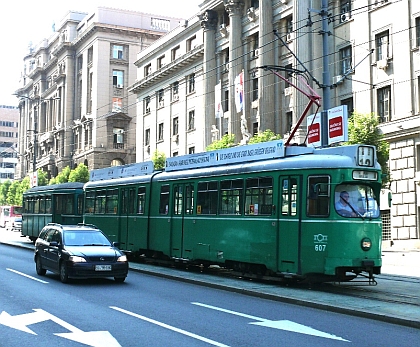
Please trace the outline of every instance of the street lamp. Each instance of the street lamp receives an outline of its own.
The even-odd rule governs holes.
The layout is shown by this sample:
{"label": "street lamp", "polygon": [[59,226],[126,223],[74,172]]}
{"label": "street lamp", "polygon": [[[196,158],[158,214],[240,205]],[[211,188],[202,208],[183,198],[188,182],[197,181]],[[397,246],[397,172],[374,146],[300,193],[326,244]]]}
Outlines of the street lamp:
{"label": "street lamp", "polygon": [[36,129],[36,122],[35,120],[34,125],[35,129],[28,129],[27,132],[33,132],[34,134],[33,151],[33,172],[37,171],[36,170],[36,166],[37,152],[37,136],[38,132]]}

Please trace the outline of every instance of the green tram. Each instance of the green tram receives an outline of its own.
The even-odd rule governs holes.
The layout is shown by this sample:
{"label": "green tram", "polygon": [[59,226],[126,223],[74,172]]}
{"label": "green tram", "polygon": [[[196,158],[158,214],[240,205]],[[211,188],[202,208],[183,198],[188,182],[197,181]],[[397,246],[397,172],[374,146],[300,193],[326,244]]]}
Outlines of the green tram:
{"label": "green tram", "polygon": [[22,231],[21,232],[23,236],[27,236],[31,241],[35,242],[42,228],[50,222],[64,224],[75,224],[83,222],[83,208],[84,192],[83,188],[84,184],[79,182],[70,182],[68,183],[34,187],[23,193]]}
{"label": "green tram", "polygon": [[318,149],[298,146],[282,147],[282,140],[253,145],[236,147],[212,152],[169,158],[166,163],[166,170],[161,172],[149,172],[143,175],[92,181],[85,184],[85,206],[84,221],[98,226],[127,253],[136,256],[207,266],[216,264],[250,276],[316,281],[347,281],[361,275],[373,280],[375,274],[380,274],[382,222],[378,205],[381,187],[381,171],[376,159],[376,150],[373,146],[357,145]]}

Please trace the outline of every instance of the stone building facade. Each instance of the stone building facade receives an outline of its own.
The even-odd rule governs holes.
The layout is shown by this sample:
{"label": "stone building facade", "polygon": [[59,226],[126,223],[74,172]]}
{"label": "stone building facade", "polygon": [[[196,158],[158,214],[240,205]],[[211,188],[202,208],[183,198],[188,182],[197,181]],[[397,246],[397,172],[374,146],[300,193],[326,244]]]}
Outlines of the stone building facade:
{"label": "stone building facade", "polygon": [[71,11],[63,18],[50,38],[43,40],[38,46],[29,48],[29,52],[24,58],[24,69],[22,74],[21,87],[15,92],[19,99],[20,119],[20,133],[26,135],[19,137],[19,151],[21,155],[18,167],[18,177],[22,178],[35,169],[41,169],[48,172],[49,177],[54,177],[66,166],[73,168],[82,163],[93,169],[135,162],[136,152],[135,136],[136,122],[135,97],[126,90],[135,81],[136,71],[133,63],[138,53],[164,34],[179,25],[179,19],[103,7],[98,7],[95,12],[90,14]]}
{"label": "stone building facade", "polygon": [[[207,0],[201,4],[199,13],[140,53],[136,61],[137,79],[128,89],[137,96],[137,149],[137,161],[149,160],[155,150],[163,151],[167,157],[203,151],[211,142],[225,134],[234,134],[237,144],[242,143],[241,118],[250,135],[270,129],[287,139],[308,105],[308,97],[289,83],[305,90],[307,84],[322,97],[321,103],[330,107],[346,105],[350,115],[353,111],[364,114],[375,113],[379,118],[381,130],[390,144],[390,158],[391,184],[383,190],[381,206],[384,224],[384,239],[390,245],[398,243],[403,247],[410,247],[419,243],[420,198],[418,200],[420,171],[420,2],[412,0],[402,1],[379,0]],[[235,81],[243,71],[243,109],[236,109],[237,85]],[[306,121],[302,122],[291,141],[302,144],[306,138]],[[195,93],[191,94],[188,88],[188,77],[195,73]],[[278,66],[280,78],[263,67]],[[196,41],[194,52],[189,47],[189,41],[194,36]],[[392,206],[388,206],[388,191],[392,192]],[[191,110],[194,114],[194,129],[191,129]],[[179,95],[175,99],[170,99],[175,89]],[[314,113],[317,108],[311,107],[308,113]],[[299,79],[298,75],[305,76],[306,82]]]}

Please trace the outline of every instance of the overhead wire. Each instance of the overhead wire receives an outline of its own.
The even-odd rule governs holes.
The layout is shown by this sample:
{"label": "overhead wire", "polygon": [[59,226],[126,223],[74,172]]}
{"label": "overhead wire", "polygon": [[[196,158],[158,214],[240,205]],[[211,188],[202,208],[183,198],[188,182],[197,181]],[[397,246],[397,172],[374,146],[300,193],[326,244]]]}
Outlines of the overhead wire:
{"label": "overhead wire", "polygon": [[[293,30],[293,33],[300,32],[293,40],[293,41],[298,39],[306,35],[312,35],[317,34],[318,27],[316,27],[312,30],[306,32],[302,32],[302,29],[308,25],[302,25],[302,26]],[[183,84],[187,88],[188,81],[185,77],[185,72],[181,72],[178,74],[173,75],[172,80],[176,80],[178,76],[180,80],[179,87],[180,89]],[[128,111],[133,107],[140,106],[139,108],[142,109],[140,104],[142,102],[136,95],[136,101],[123,107],[123,111],[126,110],[128,114]],[[237,59],[239,61],[230,60],[229,63],[234,64],[242,64],[245,57],[251,53],[245,52],[240,55]],[[355,15],[360,14],[364,12],[369,10],[369,6],[363,6],[357,9],[352,9],[351,12]],[[216,64],[216,66],[214,69],[207,71],[207,74],[213,73],[217,78],[217,74],[220,72],[221,66]],[[363,46],[371,44],[374,39],[368,41],[351,46],[355,48],[359,47],[363,48]],[[96,112],[104,108],[110,109],[112,102],[97,107]],[[322,58],[322,56],[318,57],[314,57],[309,61],[303,61],[304,64],[312,63]],[[100,120],[108,115],[113,114],[112,109],[95,119]],[[202,66],[203,62],[200,62],[195,65],[194,70],[198,71],[202,70]],[[68,131],[71,127],[72,120],[66,120],[67,124],[63,127]],[[113,136],[113,134],[109,134],[102,138],[96,138],[100,143],[102,139],[107,142],[108,138]],[[398,33],[411,29],[412,28],[407,28],[394,33],[394,32],[389,35],[395,35]],[[297,22],[294,22],[294,27],[298,24],[302,23],[307,19],[302,19]],[[233,81],[228,81],[228,88],[231,89],[233,88]],[[206,95],[199,95],[195,94],[192,98],[202,98]],[[133,117],[143,116],[142,112],[138,111]],[[152,101],[156,96],[156,91],[150,94]],[[272,85],[266,87],[269,88],[283,82],[279,81]],[[271,41],[266,45],[275,44],[276,40],[275,39]],[[312,22],[312,25],[321,22],[321,20],[316,20]],[[330,53],[331,56],[335,56],[338,52],[336,51]],[[401,83],[411,82],[414,78],[410,80],[401,81]],[[370,91],[370,88],[362,91],[358,91],[358,93],[363,92]],[[127,132],[131,131],[135,133],[137,128],[132,129],[127,131]],[[128,100],[129,96],[128,94],[122,98]],[[237,48],[243,50],[245,45],[243,45]],[[330,65],[336,64],[339,60],[337,61],[333,61]],[[106,124],[97,128],[97,129],[108,126]],[[171,87],[167,85],[164,89],[167,90]],[[278,110],[273,110],[270,112],[274,113],[278,112]],[[169,107],[165,102],[164,108]],[[205,78],[202,73],[200,78]],[[397,0],[393,2],[399,2],[403,0]],[[249,83],[250,78],[245,81]],[[300,105],[294,105],[295,108]],[[156,87],[155,90],[159,89],[159,87]],[[252,93],[251,89],[248,93]],[[274,46],[272,50],[276,49]],[[38,136],[42,135],[40,132]],[[334,36],[340,39],[338,36]],[[344,38],[343,41],[347,41]],[[263,46],[258,47],[262,48]]]}

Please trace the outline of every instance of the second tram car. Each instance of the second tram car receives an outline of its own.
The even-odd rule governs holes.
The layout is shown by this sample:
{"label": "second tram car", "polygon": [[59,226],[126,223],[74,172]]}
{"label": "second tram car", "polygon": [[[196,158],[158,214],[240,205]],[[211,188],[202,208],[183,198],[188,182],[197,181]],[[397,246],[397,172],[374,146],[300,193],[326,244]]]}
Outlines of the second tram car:
{"label": "second tram car", "polygon": [[206,266],[216,264],[238,271],[244,275],[314,281],[351,280],[361,274],[371,279],[381,271],[381,236],[382,224],[378,204],[381,186],[381,173],[374,147],[363,145],[346,146],[319,149],[293,146],[284,148],[281,140],[259,144],[167,159],[166,171],[150,172],[143,175],[86,182],[84,221],[98,226],[127,253],[137,256]]}
{"label": "second tram car", "polygon": [[83,210],[84,192],[83,188],[84,184],[79,182],[70,182],[59,184],[34,187],[23,193],[22,231],[21,232],[23,236],[27,236],[31,241],[35,242],[42,228],[49,223],[72,224],[77,224],[83,222]]}

